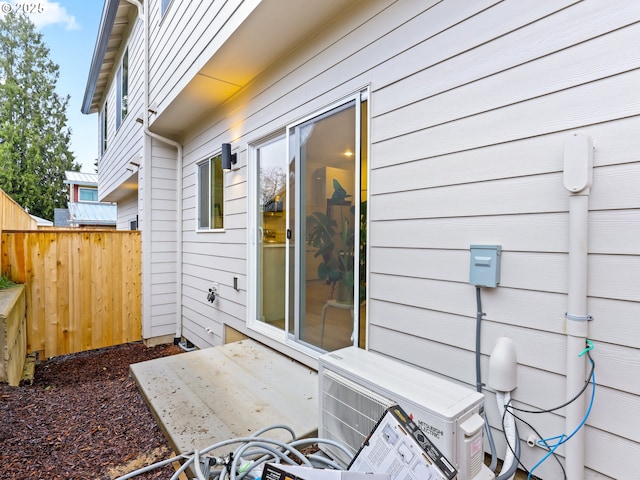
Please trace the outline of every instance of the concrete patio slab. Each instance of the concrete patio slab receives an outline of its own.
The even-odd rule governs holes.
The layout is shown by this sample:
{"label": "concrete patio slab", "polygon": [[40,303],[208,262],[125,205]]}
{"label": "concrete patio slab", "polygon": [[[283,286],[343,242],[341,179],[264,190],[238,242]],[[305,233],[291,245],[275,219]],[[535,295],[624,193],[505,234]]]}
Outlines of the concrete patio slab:
{"label": "concrete patio slab", "polygon": [[[298,437],[315,436],[318,428],[318,411],[317,372],[255,341],[244,340],[239,342],[152,360],[131,365],[132,376],[174,451],[178,453],[187,453],[195,448],[201,449],[220,441],[249,435],[262,428],[277,424],[285,424],[292,428]],[[283,430],[267,433],[270,438],[289,441],[290,435]]]}

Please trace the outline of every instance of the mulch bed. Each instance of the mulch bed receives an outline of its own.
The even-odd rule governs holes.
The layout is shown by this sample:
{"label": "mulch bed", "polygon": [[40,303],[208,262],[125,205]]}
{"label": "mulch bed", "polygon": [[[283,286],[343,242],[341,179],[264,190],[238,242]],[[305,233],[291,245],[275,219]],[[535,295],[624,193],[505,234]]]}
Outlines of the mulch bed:
{"label": "mulch bed", "polygon": [[[178,346],[164,345],[148,348],[139,342],[124,345],[59,357],[44,361],[37,365],[33,385],[25,384],[15,388],[0,383],[0,478],[16,480],[26,479],[61,480],[112,479],[146,465],[171,457],[170,447],[156,423],[129,373],[129,364],[183,352]],[[176,472],[170,465],[135,478],[139,479],[168,479]]]}

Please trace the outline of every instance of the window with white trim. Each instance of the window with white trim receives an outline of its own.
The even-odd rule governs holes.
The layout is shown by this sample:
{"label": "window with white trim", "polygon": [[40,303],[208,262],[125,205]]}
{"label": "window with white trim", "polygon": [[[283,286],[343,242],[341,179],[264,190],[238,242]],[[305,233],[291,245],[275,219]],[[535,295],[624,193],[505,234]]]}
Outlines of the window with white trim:
{"label": "window with white trim", "polygon": [[222,167],[222,155],[218,154],[197,165],[198,191],[198,203],[197,230],[201,231],[214,230],[219,230],[224,228],[224,177]]}
{"label": "window with white trim", "polygon": [[116,128],[119,128],[122,121],[127,115],[128,111],[128,47],[124,52],[121,63],[117,73],[117,88],[116,111]]}
{"label": "window with white trim", "polygon": [[105,153],[107,149],[108,141],[108,112],[107,103],[105,103],[103,109],[101,113],[101,155]]}
{"label": "window with white trim", "polygon": [[78,189],[79,197],[79,201],[84,202],[98,202],[98,190],[94,188],[85,188],[81,187]]}

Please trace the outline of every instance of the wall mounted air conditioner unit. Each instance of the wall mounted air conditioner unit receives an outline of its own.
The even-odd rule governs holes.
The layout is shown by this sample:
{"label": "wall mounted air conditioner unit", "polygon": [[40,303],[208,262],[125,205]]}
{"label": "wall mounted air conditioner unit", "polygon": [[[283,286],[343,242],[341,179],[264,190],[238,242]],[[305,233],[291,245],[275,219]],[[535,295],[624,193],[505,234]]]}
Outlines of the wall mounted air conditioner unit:
{"label": "wall mounted air conditioner unit", "polygon": [[[484,464],[483,436],[484,421],[481,415],[485,396],[476,391],[446,380],[419,369],[381,355],[353,347],[349,347],[322,355],[319,359],[319,437],[334,440],[343,444],[355,454],[387,409],[397,403],[412,417],[414,421],[440,451],[458,470],[458,480],[490,480],[496,477]],[[350,461],[347,455],[338,448],[323,443],[321,448],[328,455],[346,466]]]}

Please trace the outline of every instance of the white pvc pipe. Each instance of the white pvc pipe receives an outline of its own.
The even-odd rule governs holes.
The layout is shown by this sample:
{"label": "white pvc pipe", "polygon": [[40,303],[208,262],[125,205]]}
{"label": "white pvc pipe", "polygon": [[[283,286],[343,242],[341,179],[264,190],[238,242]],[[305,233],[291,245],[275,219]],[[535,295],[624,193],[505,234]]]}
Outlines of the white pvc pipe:
{"label": "white pvc pipe", "polygon": [[[586,357],[579,357],[579,353],[584,350],[588,331],[588,320],[572,320],[571,318],[587,318],[587,251],[588,195],[572,195],[570,199],[569,220],[569,270],[568,315],[566,323],[567,339],[567,360],[566,393],[568,400],[583,387],[586,374]],[[566,462],[567,478],[571,480],[584,479],[584,428],[581,428],[566,444]],[[586,407],[586,396],[582,395],[566,407],[566,425],[565,432],[570,433],[581,423]]]}
{"label": "white pvc pipe", "polygon": [[[587,269],[588,253],[588,230],[589,196],[592,179],[593,157],[593,148],[590,138],[584,135],[576,134],[567,139],[565,146],[565,156],[564,179],[565,187],[570,191],[569,204],[568,285],[566,327],[567,350],[566,393],[568,401],[583,387],[586,376],[586,358],[578,354],[584,350],[588,332],[588,309],[587,305],[588,285]],[[581,428],[566,444],[566,471],[568,480],[580,480],[584,478],[585,449],[585,428]],[[583,419],[586,407],[586,396],[581,396],[568,405],[566,411],[566,433],[573,432]]]}

